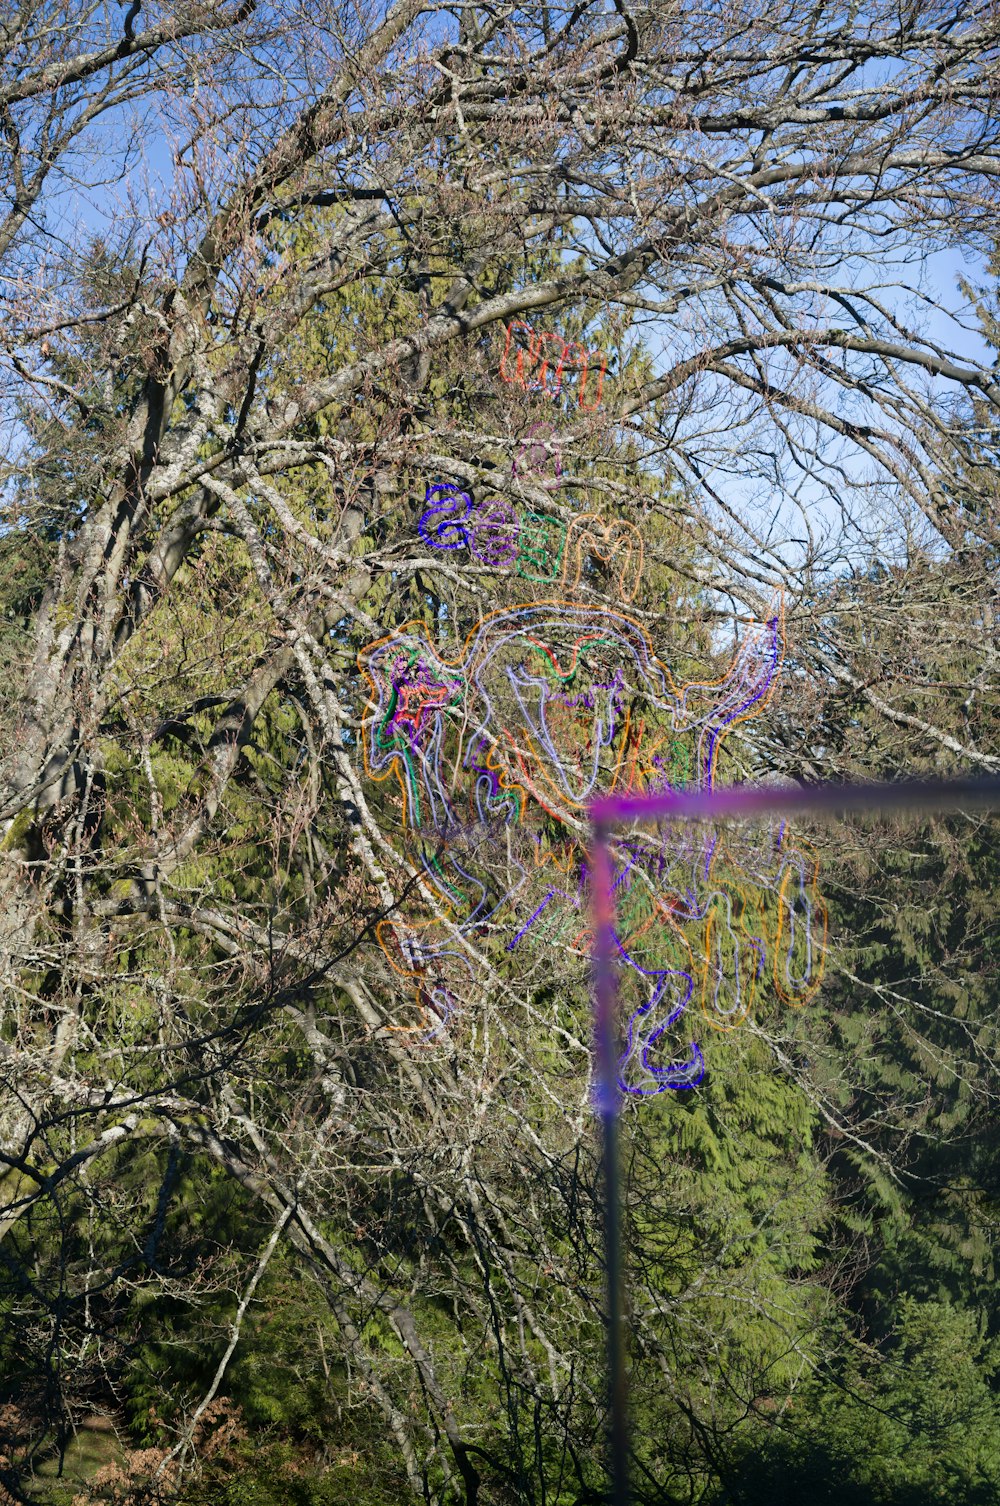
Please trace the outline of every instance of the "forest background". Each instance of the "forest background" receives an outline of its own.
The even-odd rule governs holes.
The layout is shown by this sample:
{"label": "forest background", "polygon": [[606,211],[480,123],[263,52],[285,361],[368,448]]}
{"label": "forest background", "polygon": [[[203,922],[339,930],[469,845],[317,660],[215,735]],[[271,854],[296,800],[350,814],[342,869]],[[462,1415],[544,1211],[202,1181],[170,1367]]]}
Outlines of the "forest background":
{"label": "forest background", "polygon": [[[422,870],[401,780],[371,777],[368,645],[408,630],[446,664],[476,624],[526,594],[506,543],[514,516],[562,532],[593,516],[568,593],[581,620],[629,618],[679,683],[716,681],[768,613],[783,611],[784,667],[773,692],[719,753],[719,780],[885,778],[997,771],[999,11],[994,2],[541,4],[14,0],[0,12],[0,368],[4,432],[0,598],[0,1498],[17,1502],[354,1503],[589,1503],[604,1499],[603,1280],[585,931],[513,951],[500,927],[459,925]],[[843,1506],[986,1506],[1000,1498],[1000,1304],[997,1297],[997,822],[973,815],[811,830],[830,927],[823,981],[790,1001],[765,977],[739,1030],[700,1029],[707,1071],[697,1088],[627,1101],[622,1118],[634,1497],[676,1506],[838,1501]],[[493,509],[483,548],[421,527],[429,488],[446,484]],[[403,918],[446,936],[447,984],[432,993],[387,938]],[[579,347],[561,382],[544,372],[519,321]],[[560,809],[531,829],[545,869],[581,835]],[[641,578],[609,542],[642,535]],[[645,690],[626,676],[615,692],[638,719]]]}

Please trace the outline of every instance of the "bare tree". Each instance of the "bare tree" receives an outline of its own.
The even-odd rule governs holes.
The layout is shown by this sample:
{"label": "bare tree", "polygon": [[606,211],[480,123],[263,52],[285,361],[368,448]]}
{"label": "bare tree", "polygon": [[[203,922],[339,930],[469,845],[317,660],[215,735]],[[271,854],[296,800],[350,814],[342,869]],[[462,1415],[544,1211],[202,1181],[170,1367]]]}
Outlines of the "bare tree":
{"label": "bare tree", "polygon": [[[360,759],[373,705],[364,654],[416,617],[445,662],[488,613],[546,597],[542,566],[530,591],[512,565],[511,526],[578,530],[580,569],[557,577],[582,614],[621,613],[637,553],[611,521],[641,532],[646,574],[628,617],[683,682],[726,675],[721,636],[741,643],[783,595],[790,659],[823,694],[732,733],[733,767],[810,777],[830,766],[840,695],[980,770],[999,764],[972,722],[944,726],[908,698],[856,625],[868,608],[837,576],[921,548],[969,562],[996,543],[996,517],[970,494],[971,412],[1000,408],[995,372],[921,328],[928,253],[984,250],[996,205],[1000,21],[980,5],[715,7],[396,5],[90,4],[20,5],[2,25],[9,64],[0,96],[6,211],[0,231],[9,547],[34,533],[45,545],[11,665],[0,776],[0,979],[4,992],[2,1140],[5,1236],[68,1199],[96,1207],[119,1183],[121,1246],[96,1253],[67,1235],[59,1255],[79,1311],[72,1337],[36,1291],[37,1346],[78,1377],[95,1285],[176,1279],[155,1262],[174,1178],[171,1146],[226,1170],[264,1222],[236,1301],[237,1329],[276,1242],[293,1247],[321,1287],[345,1349],[388,1422],[414,1492],[522,1490],[535,1467],[523,1418],[568,1440],[562,1467],[586,1498],[602,1404],[571,1346],[592,1352],[601,1332],[589,1163],[586,939],[570,935],[554,998],[543,961],[458,927],[405,841],[404,795]],[[455,1398],[481,1339],[502,1382],[511,1426],[506,1457],[466,1436]],[[421,1330],[418,1282],[474,1312],[479,1333],[451,1356]],[[413,913],[440,924],[456,959],[438,1005],[406,943]],[[435,1254],[401,1247],[358,1171],[400,1203]],[[117,209],[102,245],[58,220],[88,195]],[[469,499],[445,551],[425,517],[438,486]],[[404,1380],[374,1359],[364,1330],[376,1314],[408,1356]],[[579,803],[552,816],[568,844],[584,840]],[[991,616],[972,675],[988,681],[995,649]],[[567,1300],[572,1319],[553,1320],[538,1269]],[[159,1186],[126,1177],[154,1145]],[[307,1065],[273,1085],[290,1037]],[[517,463],[544,418],[546,462]],[[155,189],[153,143],[171,157],[166,192]],[[44,1402],[65,1426],[71,1381]],[[182,1445],[224,1379],[193,1406]]]}

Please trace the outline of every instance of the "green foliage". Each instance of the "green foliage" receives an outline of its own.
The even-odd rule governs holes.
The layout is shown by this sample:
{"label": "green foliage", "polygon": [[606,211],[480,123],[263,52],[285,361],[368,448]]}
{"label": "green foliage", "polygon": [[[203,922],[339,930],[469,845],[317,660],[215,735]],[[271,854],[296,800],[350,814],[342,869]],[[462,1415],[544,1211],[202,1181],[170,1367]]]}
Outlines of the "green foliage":
{"label": "green foliage", "polygon": [[177,1506],[359,1506],[397,1506],[408,1488],[380,1432],[373,1427],[360,1428],[355,1424],[339,1449],[327,1449],[332,1456],[327,1464],[318,1464],[277,1435],[259,1430],[203,1469],[199,1476],[188,1484],[177,1499]]}
{"label": "green foliage", "polygon": [[713,1506],[783,1506],[805,1500],[861,1506],[989,1506],[1000,1494],[1000,1401],[991,1382],[999,1363],[995,1343],[986,1343],[972,1314],[947,1304],[901,1297],[891,1340],[884,1353],[851,1343],[835,1373],[825,1372],[787,1397],[778,1419],[726,1459],[727,1487],[711,1495]]}

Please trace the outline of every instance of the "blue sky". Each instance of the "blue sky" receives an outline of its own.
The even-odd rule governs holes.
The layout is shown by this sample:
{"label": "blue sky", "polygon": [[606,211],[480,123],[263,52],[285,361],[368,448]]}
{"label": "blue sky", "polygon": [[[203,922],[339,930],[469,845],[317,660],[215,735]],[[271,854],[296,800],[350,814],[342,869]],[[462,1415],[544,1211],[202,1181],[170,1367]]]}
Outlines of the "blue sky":
{"label": "blue sky", "polygon": [[[82,231],[116,241],[128,221],[126,211],[130,194],[136,197],[140,221],[146,221],[137,234],[140,246],[151,232],[159,233],[154,216],[168,206],[175,173],[166,121],[147,108],[141,121],[122,111],[104,118],[102,133],[110,161],[120,161],[127,143],[129,162],[125,175],[116,183],[109,182],[88,192],[66,182],[49,196],[46,209],[48,223],[69,240],[78,239]],[[899,271],[925,294],[922,299],[900,287],[896,293],[895,312],[962,361],[992,364],[992,355],[979,334],[974,314],[958,286],[962,276],[978,286],[986,282],[986,270],[978,256],[950,250],[933,252]]]}

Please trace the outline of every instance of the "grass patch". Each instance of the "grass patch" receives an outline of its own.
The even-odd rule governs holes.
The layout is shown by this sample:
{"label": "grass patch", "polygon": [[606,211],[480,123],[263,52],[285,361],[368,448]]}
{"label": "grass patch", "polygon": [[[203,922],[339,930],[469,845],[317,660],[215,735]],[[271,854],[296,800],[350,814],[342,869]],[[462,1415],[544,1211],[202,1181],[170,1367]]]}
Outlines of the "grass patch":
{"label": "grass patch", "polygon": [[70,1440],[64,1454],[62,1475],[58,1476],[59,1460],[57,1452],[36,1465],[32,1492],[43,1506],[67,1506],[84,1485],[102,1468],[123,1458],[123,1448],[114,1433],[83,1428]]}

